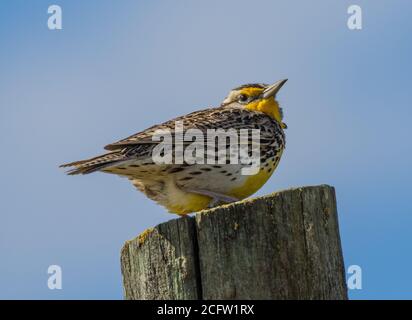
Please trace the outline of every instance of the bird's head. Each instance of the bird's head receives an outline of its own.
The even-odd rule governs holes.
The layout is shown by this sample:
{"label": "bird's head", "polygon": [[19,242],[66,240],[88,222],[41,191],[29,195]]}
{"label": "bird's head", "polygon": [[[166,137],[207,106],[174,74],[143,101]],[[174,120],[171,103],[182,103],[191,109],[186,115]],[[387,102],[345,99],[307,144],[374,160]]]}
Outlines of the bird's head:
{"label": "bird's head", "polygon": [[249,84],[243,85],[232,90],[222,103],[222,106],[227,107],[233,107],[262,112],[266,114],[278,122],[282,128],[287,128],[286,124],[283,121],[283,114],[282,109],[276,99],[276,95],[282,86],[286,83],[287,79],[278,81],[272,85],[262,84]]}

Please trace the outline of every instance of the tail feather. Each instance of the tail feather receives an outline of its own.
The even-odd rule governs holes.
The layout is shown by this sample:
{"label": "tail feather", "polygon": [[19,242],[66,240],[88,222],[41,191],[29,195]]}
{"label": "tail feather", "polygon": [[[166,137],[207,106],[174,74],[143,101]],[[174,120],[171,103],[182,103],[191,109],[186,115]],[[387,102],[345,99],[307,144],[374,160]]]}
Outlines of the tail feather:
{"label": "tail feather", "polygon": [[67,175],[88,174],[97,171],[101,170],[104,168],[112,166],[115,164],[126,160],[124,154],[117,151],[115,152],[107,153],[96,157],[84,160],[77,161],[61,165],[60,164],[60,168],[75,167],[67,171]]}

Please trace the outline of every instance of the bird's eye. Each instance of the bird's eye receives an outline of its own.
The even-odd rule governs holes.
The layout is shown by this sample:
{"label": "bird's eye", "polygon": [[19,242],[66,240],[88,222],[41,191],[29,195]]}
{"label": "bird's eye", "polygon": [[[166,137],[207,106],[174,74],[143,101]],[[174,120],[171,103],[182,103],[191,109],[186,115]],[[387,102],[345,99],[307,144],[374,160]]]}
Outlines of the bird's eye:
{"label": "bird's eye", "polygon": [[248,101],[248,96],[244,94],[240,94],[238,97],[238,101],[241,103],[244,103]]}

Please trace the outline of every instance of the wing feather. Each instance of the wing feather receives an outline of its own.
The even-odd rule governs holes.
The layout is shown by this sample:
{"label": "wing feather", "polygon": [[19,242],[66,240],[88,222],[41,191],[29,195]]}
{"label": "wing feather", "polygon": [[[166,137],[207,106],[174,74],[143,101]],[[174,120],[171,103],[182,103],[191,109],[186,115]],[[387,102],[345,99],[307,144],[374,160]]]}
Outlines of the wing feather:
{"label": "wing feather", "polygon": [[142,144],[158,144],[159,142],[152,139],[158,130],[169,130],[171,135],[174,139],[174,142],[181,142],[185,144],[192,143],[185,141],[176,141],[175,134],[175,126],[177,121],[181,121],[184,128],[184,132],[189,129],[199,129],[205,134],[208,129],[249,129],[258,128],[263,125],[276,121],[266,115],[260,112],[251,111],[239,108],[231,108],[219,107],[217,108],[211,108],[198,111],[173,119],[158,125],[155,125],[143,131],[137,133],[121,140],[105,146],[105,149],[111,151],[123,148],[128,148]]}

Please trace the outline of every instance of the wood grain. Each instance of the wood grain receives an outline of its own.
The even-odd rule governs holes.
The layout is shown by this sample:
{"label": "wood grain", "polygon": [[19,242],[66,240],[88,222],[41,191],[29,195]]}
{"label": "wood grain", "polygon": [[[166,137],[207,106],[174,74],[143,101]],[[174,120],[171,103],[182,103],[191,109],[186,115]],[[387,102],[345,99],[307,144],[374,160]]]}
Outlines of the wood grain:
{"label": "wood grain", "polygon": [[187,217],[169,221],[158,226],[134,239],[127,242],[122,250],[121,259],[125,299],[347,299],[347,295],[334,188],[326,185],[310,187],[303,187],[274,193],[267,196],[235,203],[200,212],[193,217]]}

